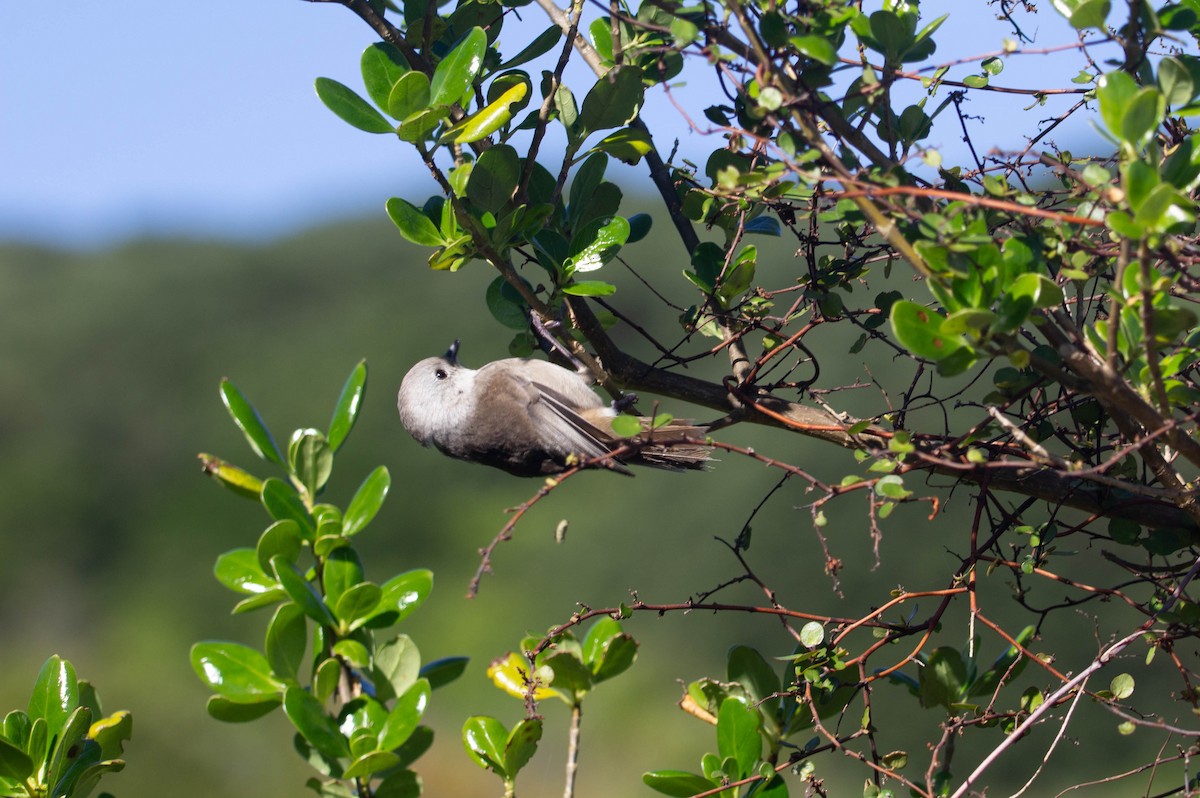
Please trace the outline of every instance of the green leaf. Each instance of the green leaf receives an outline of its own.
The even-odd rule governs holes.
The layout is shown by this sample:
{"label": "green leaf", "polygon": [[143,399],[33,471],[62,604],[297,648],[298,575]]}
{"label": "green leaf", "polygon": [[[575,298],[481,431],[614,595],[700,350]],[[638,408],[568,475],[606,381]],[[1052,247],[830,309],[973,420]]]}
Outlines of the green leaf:
{"label": "green leaf", "polygon": [[303,540],[311,539],[314,531],[313,519],[297,493],[290,485],[277,478],[272,477],[264,481],[261,499],[263,506],[276,521],[290,520],[298,524]]}
{"label": "green leaf", "polygon": [[[419,776],[410,769],[390,773],[374,788],[373,793],[374,798],[420,798],[422,791],[422,786]],[[404,757],[400,757],[403,762]]]}
{"label": "green leaf", "polygon": [[933,651],[924,667],[918,669],[921,701],[925,707],[941,706],[952,711],[952,705],[961,700],[967,680],[967,667],[960,653],[955,649],[948,647],[939,647]]}
{"label": "green leaf", "polygon": [[432,105],[452,105],[460,101],[472,85],[482,68],[484,55],[487,48],[486,33],[480,27],[474,27],[467,34],[438,64],[435,69],[430,88]]}
{"label": "green leaf", "polygon": [[421,678],[403,694],[397,698],[378,734],[379,749],[390,751],[402,745],[417,728],[428,704],[431,686],[427,680]]}
{"label": "green leaf", "polygon": [[916,303],[906,300],[900,300],[893,304],[891,310],[891,322],[897,338],[902,345],[915,355],[937,361],[946,359],[963,346],[963,341],[958,335],[946,335],[942,330],[943,318],[932,310]]}
{"label": "green leaf", "polygon": [[22,750],[3,738],[0,738],[0,777],[11,779],[15,781],[23,781],[33,774],[34,765],[30,757]]}
{"label": "green leaf", "polygon": [[321,624],[332,627],[338,626],[336,620],[312,583],[299,573],[291,563],[281,556],[272,557],[271,564],[281,585],[291,599],[311,618]]}
{"label": "green leaf", "polygon": [[510,778],[504,766],[504,754],[507,741],[507,731],[501,722],[491,716],[472,716],[463,724],[462,737],[465,749],[472,760],[481,767],[492,771],[503,778]]}
{"label": "green leaf", "polygon": [[1118,133],[1121,139],[1136,146],[1141,146],[1147,141],[1163,119],[1165,111],[1165,102],[1163,96],[1156,88],[1146,87],[1136,92],[1126,106]]}
{"label": "green leaf", "polygon": [[225,487],[246,498],[258,500],[262,486],[262,480],[246,471],[209,454],[201,453],[199,457],[203,471],[211,476]]}
{"label": "green leaf", "polygon": [[643,782],[656,791],[675,798],[687,798],[702,793],[708,792],[720,786],[718,782],[706,778],[702,776],[684,771],[674,770],[661,770],[648,772],[643,775]]}
{"label": "green leaf", "polygon": [[587,224],[572,240],[567,265],[573,272],[580,273],[597,270],[614,257],[628,239],[630,228],[627,220],[617,215],[608,219],[597,219]]}
{"label": "green leaf", "polygon": [[503,63],[499,69],[509,69],[527,63],[549,52],[563,37],[563,30],[556,24],[552,24],[541,33],[527,46],[511,59]]}
{"label": "green leaf", "polygon": [[429,109],[430,101],[430,80],[424,73],[417,71],[410,71],[399,78],[392,88],[383,106],[389,115],[402,122],[399,135],[407,141],[404,122],[419,113]]}
{"label": "green leaf", "polygon": [[1100,76],[1097,83],[1096,96],[1099,101],[1101,117],[1109,131],[1115,136],[1119,137],[1122,127],[1122,122],[1127,106],[1138,89],[1132,77],[1123,72],[1117,71]]}
{"label": "green leaf", "polygon": [[334,409],[329,424],[328,444],[334,452],[338,450],[352,429],[357,419],[367,382],[367,365],[365,359],[358,362],[345,382]]}
{"label": "green leaf", "polygon": [[405,200],[398,198],[390,198],[386,204],[386,212],[406,240],[422,246],[442,246],[447,242],[433,222],[419,210]]}
{"label": "green leaf", "polygon": [[578,296],[607,296],[616,293],[616,286],[602,281],[573,281],[562,288],[562,293]]}
{"label": "green leaf", "polygon": [[326,441],[324,434],[314,429],[301,429],[294,432],[288,448],[288,458],[289,468],[294,477],[304,488],[309,497],[315,497],[324,486],[328,479],[332,469],[333,451]]}
{"label": "green leaf", "polygon": [[498,145],[490,148],[480,155],[468,179],[466,193],[469,200],[479,208],[497,215],[511,203],[521,175],[521,164],[519,155],[513,147],[506,145]]}
{"label": "green leaf", "polygon": [[420,653],[416,646],[408,636],[401,634],[377,648],[374,658],[374,665],[372,674],[378,694],[383,701],[403,694],[414,684],[421,674]]}
{"label": "green leaf", "polygon": [[[278,587],[276,580],[266,574],[261,568],[255,550],[247,548],[240,548],[221,554],[214,565],[214,577],[228,588],[236,592],[246,594],[262,594]],[[292,522],[283,522],[294,525]]]}
{"label": "green leaf", "polygon": [[351,588],[342,594],[334,606],[335,615],[345,623],[350,632],[361,626],[373,616],[379,604],[381,596],[381,590],[379,586],[369,582],[363,582]]}
{"label": "green leaf", "polygon": [[360,60],[360,65],[365,87],[370,98],[377,106],[387,109],[389,95],[396,83],[410,71],[410,67],[398,49],[386,42],[376,42],[365,49]]}
{"label": "green leaf", "polygon": [[739,683],[744,687],[748,695],[755,703],[759,703],[764,717],[770,722],[773,718],[780,701],[778,697],[770,698],[781,690],[779,678],[775,670],[755,648],[739,645],[732,647],[728,655],[727,673],[729,681]]}
{"label": "green leaf", "polygon": [[469,662],[469,658],[464,656],[453,656],[439,659],[426,664],[420,669],[420,676],[427,679],[432,689],[436,689],[450,683],[461,676]]}
{"label": "green leaf", "polygon": [[355,758],[342,774],[342,778],[347,779],[365,778],[385,770],[395,767],[401,763],[400,757],[390,752],[376,750],[368,752]]}
{"label": "green leaf", "polygon": [[259,593],[278,587],[277,582],[267,574],[271,570],[270,559],[277,555],[282,555],[287,561],[295,563],[303,546],[299,525],[293,520],[277,521],[267,528],[260,537],[255,550],[255,558],[258,568],[248,570],[242,562],[236,559],[228,563],[230,570],[226,572],[229,580],[218,571],[217,578],[232,589],[240,592]]}
{"label": "green leaf", "polygon": [[643,74],[641,69],[635,66],[624,65],[611,68],[592,88],[585,97],[579,116],[577,140],[581,140],[592,132],[625,126],[636,116],[643,102],[644,94]]}
{"label": "green leaf", "polygon": [[506,740],[504,756],[504,766],[510,780],[515,778],[519,772],[530,760],[536,751],[537,745],[542,736],[543,726],[540,718],[523,719],[516,724]]}
{"label": "green leaf", "polygon": [[1064,295],[1060,286],[1046,276],[1038,273],[1027,272],[1019,276],[1008,288],[1008,293],[1015,297],[1029,297],[1034,307],[1045,308],[1059,306],[1064,300]]}
{"label": "green leaf", "polygon": [[228,379],[223,379],[220,384],[220,391],[222,400],[235,424],[242,432],[253,451],[261,458],[283,465],[283,458],[274,440],[257,411]]}
{"label": "green leaf", "polygon": [[283,705],[285,714],[300,733],[312,746],[329,760],[349,757],[350,753],[346,738],[341,734],[334,719],[328,714],[318,700],[301,687],[293,686],[285,690]]}
{"label": "green leaf", "polygon": [[1121,673],[1114,677],[1110,683],[1110,690],[1116,700],[1124,700],[1134,693],[1135,685],[1134,677],[1127,673]]}
{"label": "green leaf", "polygon": [[[124,743],[131,739],[133,721],[131,712],[122,710],[94,721],[88,731],[88,736],[99,744],[101,751],[101,759],[112,759],[123,754]],[[93,709],[96,714],[100,712],[100,708],[96,705]]]}
{"label": "green leaf", "polygon": [[52,739],[61,733],[69,717],[79,705],[79,687],[75,671],[71,663],[54,654],[46,660],[39,672],[28,704],[27,715],[33,721],[43,719],[46,724],[47,738]]}
{"label": "green leaf", "polygon": [[[1069,16],[1070,23],[1076,30],[1083,30],[1087,28],[1093,28],[1104,29],[1107,17],[1111,10],[1110,0],[1084,0],[1077,4],[1076,8]],[[1054,4],[1059,6],[1059,1]]]}
{"label": "green leaf", "polygon": [[330,606],[335,606],[343,594],[362,582],[364,578],[364,572],[358,553],[352,547],[341,547],[331,552],[325,560],[321,573],[322,584],[324,591],[324,598]]}
{"label": "green leaf", "polygon": [[304,614],[300,607],[291,601],[278,606],[268,626],[265,642],[266,657],[274,674],[282,680],[296,680],[303,661],[307,645],[307,626]]}
{"label": "green leaf", "polygon": [[631,165],[635,165],[646,155],[654,149],[652,140],[649,133],[645,129],[629,127],[618,130],[605,137],[592,148],[591,152],[603,152]]}
{"label": "green leaf", "polygon": [[377,134],[396,133],[395,128],[372,106],[351,89],[337,81],[328,78],[320,77],[315,80],[316,93],[325,106],[341,119],[352,126],[365,132]]}
{"label": "green leaf", "polygon": [[217,694],[231,701],[241,703],[260,703],[267,699],[277,698],[284,688],[284,684],[273,676],[270,664],[264,655],[255,649],[234,642],[208,641],[195,644],[191,650],[190,658],[193,668],[202,681]]}
{"label": "green leaf", "polygon": [[822,36],[814,35],[792,36],[789,41],[799,54],[827,66],[833,66],[837,61],[837,53],[832,43]]}
{"label": "green leaf", "polygon": [[281,697],[254,703],[232,701],[226,698],[214,695],[210,696],[206,705],[206,710],[211,717],[221,722],[236,723],[249,722],[265,716],[281,705],[282,701]]}
{"label": "green leaf", "polygon": [[492,134],[510,121],[515,113],[523,107],[530,89],[529,83],[521,82],[512,86],[505,91],[493,102],[447,129],[438,140],[444,143],[467,144],[478,141]]}
{"label": "green leaf", "polygon": [[653,220],[649,214],[643,213],[637,213],[627,218],[630,225],[630,233],[626,243],[629,244],[634,243],[644,238],[652,228]]}
{"label": "green leaf", "polygon": [[348,537],[357,534],[376,516],[390,488],[390,474],[386,466],[379,466],[364,480],[347,507],[343,522],[343,534]]}
{"label": "green leaf", "polygon": [[718,753],[721,758],[735,760],[739,769],[738,774],[727,774],[736,780],[751,774],[761,757],[762,747],[762,739],[759,733],[761,717],[757,711],[736,698],[728,698],[720,704],[717,727]]}
{"label": "green leaf", "polygon": [[379,611],[371,623],[371,627],[393,625],[406,617],[418,608],[430,594],[433,584],[433,572],[426,569],[417,569],[396,576],[381,585],[382,593],[379,605]]}

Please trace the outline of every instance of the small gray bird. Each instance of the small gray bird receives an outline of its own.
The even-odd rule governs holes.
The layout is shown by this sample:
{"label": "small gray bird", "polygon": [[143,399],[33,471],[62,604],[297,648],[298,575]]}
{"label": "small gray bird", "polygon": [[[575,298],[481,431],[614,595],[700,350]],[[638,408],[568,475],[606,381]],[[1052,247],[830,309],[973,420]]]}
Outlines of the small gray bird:
{"label": "small gray bird", "polygon": [[[633,444],[635,449],[621,458],[621,462],[677,470],[706,468],[711,447],[682,442],[703,436],[705,429],[677,419],[628,441],[614,435],[611,423],[617,412],[603,402],[579,373],[542,360],[511,358],[491,362],[477,370],[462,366],[457,359],[459,341],[455,341],[445,355],[419,361],[404,377],[398,396],[398,411],[404,427],[423,447],[432,445],[448,456],[499,468],[520,477],[559,474],[574,465],[604,455],[624,445]],[[611,459],[596,465],[629,474],[620,463]]]}

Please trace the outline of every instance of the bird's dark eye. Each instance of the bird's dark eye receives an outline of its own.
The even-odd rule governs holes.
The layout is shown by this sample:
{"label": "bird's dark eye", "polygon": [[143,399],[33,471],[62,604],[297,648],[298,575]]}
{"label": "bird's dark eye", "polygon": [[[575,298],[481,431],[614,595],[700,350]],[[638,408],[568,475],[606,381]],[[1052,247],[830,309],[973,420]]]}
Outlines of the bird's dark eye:
{"label": "bird's dark eye", "polygon": [[445,379],[447,376],[447,372],[443,369],[439,368],[435,370],[435,375],[436,379],[441,380]]}

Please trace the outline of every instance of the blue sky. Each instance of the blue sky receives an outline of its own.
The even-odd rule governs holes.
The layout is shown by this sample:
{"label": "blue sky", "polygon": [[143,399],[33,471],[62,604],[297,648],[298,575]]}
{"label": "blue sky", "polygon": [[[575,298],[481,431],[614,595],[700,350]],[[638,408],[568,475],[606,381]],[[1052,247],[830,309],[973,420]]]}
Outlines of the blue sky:
{"label": "blue sky", "polygon": [[[419,200],[433,189],[410,149],[390,137],[368,135],[349,128],[322,107],[311,88],[314,77],[329,76],[358,88],[358,54],[373,40],[370,30],[342,6],[295,0],[207,0],[197,3],[163,3],[158,0],[120,0],[108,3],[54,4],[10,1],[0,4],[5,43],[0,50],[0,100],[4,109],[0,140],[0,237],[87,246],[145,233],[266,238],[329,219],[380,212],[387,197],[398,194]],[[999,50],[1005,32],[984,0],[930,0],[922,5],[927,20],[949,10],[953,16],[939,37],[938,60]],[[974,92],[969,110],[986,118],[974,129],[983,148],[1024,146],[1015,136],[1031,127],[1022,114],[1045,118],[1051,108],[1023,111],[1030,99]],[[680,137],[682,154],[703,153],[706,142],[688,130],[669,102],[659,93],[648,98],[645,114],[660,141]],[[1045,55],[1010,59],[996,85],[1035,86],[1044,79]],[[1032,19],[1039,46],[1072,41],[1065,25],[1049,7]],[[963,157],[953,127],[938,130],[948,163]],[[1082,124],[1055,136],[1063,146],[1097,138]],[[529,38],[546,25],[535,5],[524,10]],[[684,100],[713,90],[698,75],[679,94]],[[1072,75],[1083,60],[1071,55],[1074,70],[1055,66],[1055,74]],[[575,92],[582,97],[587,79],[576,73]]]}

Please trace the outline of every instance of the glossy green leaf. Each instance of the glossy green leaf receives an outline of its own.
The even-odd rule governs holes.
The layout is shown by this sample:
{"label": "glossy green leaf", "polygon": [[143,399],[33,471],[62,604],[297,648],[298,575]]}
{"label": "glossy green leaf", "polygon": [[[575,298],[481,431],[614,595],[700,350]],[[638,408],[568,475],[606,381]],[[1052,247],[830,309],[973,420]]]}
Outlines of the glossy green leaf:
{"label": "glossy green leaf", "polygon": [[607,296],[616,293],[616,286],[602,281],[573,281],[562,288],[562,292],[566,294],[578,296]]}
{"label": "glossy green leaf", "polygon": [[519,155],[513,147],[506,145],[497,145],[490,148],[481,154],[469,176],[466,191],[467,197],[474,205],[483,210],[498,214],[511,203],[521,175],[521,163]]}
{"label": "glossy green leaf", "polygon": [[730,758],[737,761],[739,773],[729,775],[737,780],[751,774],[761,757],[762,747],[762,739],[759,733],[761,718],[758,712],[741,701],[733,698],[728,698],[722,702],[718,714],[717,733],[718,753],[723,759]]}
{"label": "glossy green leaf", "polygon": [[276,580],[268,575],[261,569],[255,550],[247,548],[240,548],[221,554],[214,565],[214,575],[219,582],[235,592],[247,594],[261,594],[278,587]]}
{"label": "glossy green leaf", "polygon": [[328,443],[334,453],[338,450],[352,429],[357,419],[367,384],[367,365],[365,360],[361,360],[354,368],[344,384],[334,409],[329,424]]}
{"label": "glossy green leaf", "polygon": [[482,768],[490,770],[503,778],[510,778],[504,767],[505,756],[504,755],[508,737],[507,730],[500,721],[489,716],[472,716],[465,722],[462,732],[462,738],[467,752],[471,759]]}
{"label": "glossy green leaf", "polygon": [[345,623],[350,631],[358,628],[374,615],[379,604],[382,592],[379,586],[369,582],[364,582],[352,587],[341,595],[334,606],[335,615]]}
{"label": "glossy green leaf", "polygon": [[485,293],[485,300],[490,312],[495,319],[508,328],[518,330],[526,330],[529,326],[529,312],[524,300],[512,285],[502,276],[497,276],[490,284]]}
{"label": "glossy green leaf", "polygon": [[325,560],[321,573],[325,600],[332,606],[336,605],[343,594],[362,582],[364,578],[364,570],[358,553],[351,547],[342,547],[331,552]]}
{"label": "glossy green leaf", "polygon": [[261,502],[270,515],[277,521],[290,520],[297,524],[304,539],[310,539],[314,531],[313,519],[301,499],[292,486],[273,476],[264,481]]}
{"label": "glossy green leaf", "polygon": [[60,736],[55,742],[45,778],[46,783],[52,785],[51,794],[56,796],[73,794],[74,790],[85,770],[99,762],[99,745],[85,737],[91,721],[91,710],[80,706],[69,718]]}
{"label": "glossy green leaf", "polygon": [[405,200],[398,198],[390,198],[386,204],[386,212],[406,240],[422,246],[439,246],[445,244],[445,240],[432,221],[419,210]]}
{"label": "glossy green leaf", "polygon": [[223,379],[220,384],[220,392],[222,400],[234,422],[242,432],[253,451],[261,458],[283,465],[283,458],[274,439],[257,411],[229,379]]}
{"label": "glossy green leaf", "polygon": [[360,60],[360,64],[364,85],[371,100],[379,107],[387,109],[389,96],[395,84],[411,69],[400,51],[388,42],[376,42],[365,49]]}
{"label": "glossy green leaf", "polygon": [[259,703],[279,696],[284,687],[283,683],[275,678],[267,658],[255,649],[237,643],[220,641],[208,641],[195,644],[191,650],[190,658],[193,668],[202,681],[217,694],[231,701],[245,703]]}
{"label": "glossy green leaf", "polygon": [[431,104],[436,105],[453,105],[463,98],[482,69],[484,55],[487,48],[486,33],[480,28],[475,26],[446,56],[436,67],[431,82]]}
{"label": "glossy green leaf", "polygon": [[644,238],[652,230],[653,219],[649,214],[643,213],[637,213],[627,218],[630,225],[630,233],[626,243],[629,244],[634,243]]}
{"label": "glossy green leaf", "polygon": [[952,705],[959,701],[964,694],[967,678],[967,666],[960,653],[955,649],[948,647],[939,647],[932,652],[924,666],[918,670],[921,700],[923,705],[927,707],[940,706],[952,711]]}
{"label": "glossy green leaf", "polygon": [[592,148],[593,152],[603,152],[631,165],[635,165],[646,155],[654,149],[651,136],[645,129],[630,127],[618,130],[605,137]]}
{"label": "glossy green leaf", "polygon": [[1120,70],[1100,76],[1097,82],[1096,96],[1099,101],[1101,118],[1109,131],[1115,136],[1119,136],[1122,129],[1122,122],[1127,106],[1138,89],[1132,77]]}
{"label": "glossy green leaf", "polygon": [[236,603],[231,613],[236,615],[271,606],[288,599],[287,593],[280,587],[265,592],[253,595]]}
{"label": "glossy green leaf", "polygon": [[900,300],[893,304],[891,310],[891,322],[897,338],[901,344],[915,355],[937,361],[944,360],[964,345],[959,336],[945,334],[942,329],[943,318],[931,309],[907,300]]}
{"label": "glossy green leaf", "polygon": [[1158,66],[1157,81],[1166,104],[1174,108],[1183,106],[1191,102],[1197,95],[1199,88],[1196,84],[1196,78],[1181,59],[1172,56],[1161,59]]}
{"label": "glossy green leaf", "polygon": [[305,739],[328,759],[333,760],[349,757],[349,748],[346,738],[341,734],[335,721],[325,710],[323,704],[301,687],[293,686],[285,690],[283,705],[284,711],[288,718]]}
{"label": "glossy green leaf", "polygon": [[[393,86],[384,105],[389,115],[402,122],[427,109],[430,104],[430,80],[423,72],[412,71],[402,75]],[[401,125],[400,136],[404,138],[404,124]]]}
{"label": "glossy green leaf", "polygon": [[443,143],[468,144],[478,141],[494,133],[510,121],[515,113],[523,107],[530,88],[528,83],[519,83],[512,86],[493,102],[447,129],[439,139]]}
{"label": "glossy green leaf", "polygon": [[28,754],[3,738],[0,738],[0,777],[11,779],[17,781],[24,781],[33,773],[34,765]]}
{"label": "glossy green leaf", "polygon": [[60,734],[69,717],[79,705],[79,690],[77,677],[72,664],[57,655],[53,655],[46,660],[39,672],[28,704],[27,715],[32,722],[40,718],[45,721],[48,739]]}
{"label": "glossy green leaf", "polygon": [[[228,585],[233,589],[243,592],[258,592],[277,587],[276,580],[266,574],[273,573],[270,562],[273,557],[281,555],[289,562],[295,563],[303,547],[299,524],[292,520],[278,521],[267,528],[260,537],[255,550],[258,571],[249,573],[250,578],[257,581],[249,587],[256,589],[246,590],[232,585]],[[217,578],[225,582],[219,572]],[[231,576],[236,578],[238,574],[234,571]]]}
{"label": "glossy green leaf", "polygon": [[[133,721],[131,712],[122,710],[94,721],[88,731],[88,736],[96,741],[101,746],[101,759],[111,759],[123,755],[124,743],[132,739],[132,729]],[[99,712],[99,707],[94,707],[94,714]]]}
{"label": "glossy green leaf", "polygon": [[514,779],[522,768],[527,764],[535,753],[543,732],[543,725],[540,717],[531,719],[523,719],[517,723],[509,734],[505,745],[504,762],[505,769],[510,779]]}
{"label": "glossy green leaf", "polygon": [[578,135],[580,140],[592,132],[624,126],[637,116],[644,99],[643,73],[640,68],[628,65],[612,67],[591,89],[585,97],[578,119]]}
{"label": "glossy green leaf", "polygon": [[314,429],[301,429],[295,431],[289,444],[288,451],[289,469],[310,498],[315,497],[326,483],[332,470],[333,458],[333,450],[328,444],[323,433]]}
{"label": "glossy green leaf", "polygon": [[332,79],[322,77],[315,80],[316,93],[327,108],[344,121],[356,128],[365,132],[377,134],[396,133],[395,128],[372,106],[350,88]]}
{"label": "glossy green leaf", "polygon": [[1129,99],[1122,116],[1121,126],[1118,132],[1121,139],[1136,146],[1145,144],[1163,119],[1165,112],[1165,103],[1162,95],[1156,88],[1147,87],[1138,91]]}
{"label": "glossy green leaf", "polygon": [[[409,769],[390,773],[374,788],[373,793],[374,798],[419,798],[422,794],[422,784],[418,775]],[[405,760],[402,755],[401,760]]]}
{"label": "glossy green leaf", "polygon": [[399,130],[399,136],[401,140],[412,143],[418,143],[427,140],[432,132],[450,115],[445,107],[435,107],[418,111],[404,119]]}
{"label": "glossy green leaf", "polygon": [[1038,273],[1026,273],[1019,276],[1008,288],[1008,294],[1019,297],[1029,297],[1034,307],[1045,308],[1059,306],[1064,300],[1064,295],[1060,286],[1046,276]]}
{"label": "glossy green leaf", "polygon": [[407,635],[400,635],[377,648],[374,658],[373,680],[381,700],[386,700],[406,693],[421,675],[420,653],[417,647]]}
{"label": "glossy green leaf", "polygon": [[221,722],[236,723],[250,722],[258,719],[270,713],[280,706],[282,702],[281,697],[253,703],[234,701],[215,695],[209,698],[205,709],[211,717]]}
{"label": "glossy green leaf", "polygon": [[571,240],[571,254],[567,264],[573,272],[582,273],[597,270],[614,257],[628,239],[630,228],[627,220],[617,215],[606,220],[601,219],[591,222]]}
{"label": "glossy green leaf", "polygon": [[395,767],[401,763],[400,757],[390,752],[378,751],[371,751],[355,758],[343,773],[343,778],[350,779],[365,778],[385,770]]}
{"label": "glossy green leaf", "polygon": [[336,620],[313,584],[306,579],[288,562],[281,556],[277,556],[272,559],[272,567],[281,585],[289,597],[303,610],[306,615],[319,623],[336,628]]}
{"label": "glossy green leaf", "polygon": [[303,662],[307,646],[307,625],[304,614],[300,607],[291,601],[279,606],[268,625],[265,642],[265,651],[267,659],[274,674],[281,680],[296,680]]}
{"label": "glossy green leaf", "polygon": [[677,770],[661,770],[648,772],[643,775],[643,782],[656,791],[675,798],[688,798],[692,796],[710,791],[720,786],[719,783],[699,775]]}
{"label": "glossy green leaf", "polygon": [[203,471],[211,476],[225,487],[246,498],[258,500],[262,486],[262,480],[246,471],[209,454],[201,453],[199,457]]}
{"label": "glossy green leaf", "polygon": [[[378,613],[380,625],[392,625],[402,620],[418,608],[430,594],[433,586],[433,572],[426,569],[418,569],[395,576],[383,584]],[[373,621],[370,625],[374,627],[378,625]]]}
{"label": "glossy green leaf", "polygon": [[397,699],[378,733],[378,745],[380,749],[390,751],[402,745],[416,729],[428,705],[431,687],[428,681],[420,679]]}
{"label": "glossy green leaf", "polygon": [[564,34],[561,28],[556,24],[551,24],[528,45],[509,60],[501,65],[500,69],[509,69],[529,62],[547,53],[562,39]]}
{"label": "glossy green leaf", "polygon": [[390,475],[386,466],[379,466],[364,480],[347,507],[343,520],[343,535],[350,536],[357,534],[375,517],[387,495],[390,485]]}
{"label": "glossy green leaf", "polygon": [[758,704],[770,724],[780,703],[779,697],[774,697],[781,689],[781,683],[775,670],[756,649],[746,646],[737,645],[730,649],[727,660],[727,673],[729,681],[741,684],[753,702]]}
{"label": "glossy green leaf", "polygon": [[420,670],[420,677],[427,679],[432,689],[437,689],[455,680],[461,676],[469,662],[469,658],[464,656],[453,656],[439,659],[426,664]]}

